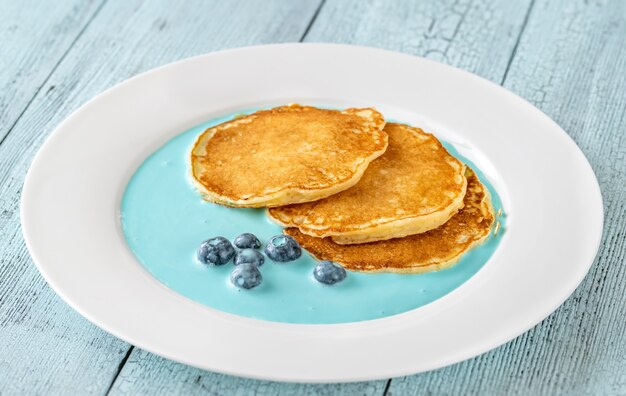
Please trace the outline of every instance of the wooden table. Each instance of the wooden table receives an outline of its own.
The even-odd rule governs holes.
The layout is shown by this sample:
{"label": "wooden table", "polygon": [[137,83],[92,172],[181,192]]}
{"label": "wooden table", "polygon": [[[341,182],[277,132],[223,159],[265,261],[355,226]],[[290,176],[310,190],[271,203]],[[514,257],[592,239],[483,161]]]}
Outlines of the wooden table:
{"label": "wooden table", "polygon": [[[449,394],[626,394],[626,0],[495,0],[423,1],[347,0],[266,1],[68,0],[0,0],[0,394],[263,394]],[[521,95],[548,114],[572,136],[591,163],[602,187],[606,223],[601,248],[589,275],[565,304],[535,328],[498,349],[462,363],[432,372],[403,378],[352,384],[325,385],[285,384],[244,379],[204,371],[166,360],[134,347],[97,328],[72,310],[47,286],[30,259],[20,231],[19,206],[21,186],[31,160],[48,135],[70,113],[98,93],[138,73],[175,60],[220,49],[259,44],[300,41],[348,43],[393,49],[445,62],[483,76]]]}

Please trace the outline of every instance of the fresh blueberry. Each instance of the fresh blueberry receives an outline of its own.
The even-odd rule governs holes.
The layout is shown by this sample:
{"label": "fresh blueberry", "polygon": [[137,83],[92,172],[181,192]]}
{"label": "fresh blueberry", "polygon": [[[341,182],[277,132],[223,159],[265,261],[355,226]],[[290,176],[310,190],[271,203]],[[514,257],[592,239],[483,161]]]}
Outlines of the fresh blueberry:
{"label": "fresh blueberry", "polygon": [[262,283],[262,276],[257,266],[253,264],[248,263],[244,263],[235,267],[231,274],[230,279],[232,284],[238,287],[246,289],[250,289],[255,287]]}
{"label": "fresh blueberry", "polygon": [[268,257],[274,261],[279,262],[286,262],[295,260],[301,256],[301,249],[296,240],[289,236],[285,235],[276,235],[271,238],[267,244],[265,252]]}
{"label": "fresh blueberry", "polygon": [[340,265],[334,262],[330,261],[320,261],[316,266],[313,272],[315,279],[320,282],[325,284],[330,285],[340,282],[346,278],[347,274],[344,268]]}
{"label": "fresh blueberry", "polygon": [[227,263],[231,260],[235,253],[235,251],[228,239],[218,236],[204,241],[200,246],[197,253],[198,260],[203,263],[209,265],[222,265]]}
{"label": "fresh blueberry", "polygon": [[259,252],[253,249],[244,249],[235,254],[234,265],[237,266],[243,264],[253,264],[257,266],[263,265],[265,259],[263,255]]}
{"label": "fresh blueberry", "polygon": [[254,249],[258,249],[261,247],[261,243],[257,237],[253,234],[249,233],[244,233],[235,238],[234,243],[235,246],[241,249],[251,248]]}

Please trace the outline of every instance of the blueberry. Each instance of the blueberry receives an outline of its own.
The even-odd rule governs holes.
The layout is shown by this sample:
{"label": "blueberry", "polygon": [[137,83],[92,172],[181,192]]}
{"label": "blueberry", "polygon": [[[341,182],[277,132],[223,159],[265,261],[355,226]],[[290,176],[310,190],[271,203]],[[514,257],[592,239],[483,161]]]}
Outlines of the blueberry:
{"label": "blueberry", "polygon": [[228,239],[218,236],[204,241],[200,246],[197,253],[198,260],[203,263],[209,265],[222,265],[227,263],[231,260],[235,253],[235,251]]}
{"label": "blueberry", "polygon": [[274,261],[279,262],[286,262],[295,260],[301,256],[301,249],[296,240],[289,236],[285,235],[276,235],[271,238],[267,244],[265,252],[268,257]]}
{"label": "blueberry", "polygon": [[330,261],[320,261],[316,266],[313,272],[315,279],[320,282],[325,284],[330,285],[340,282],[346,278],[347,274],[344,268],[340,265],[334,262]]}
{"label": "blueberry", "polygon": [[237,266],[243,264],[253,264],[257,266],[263,265],[265,259],[263,255],[259,252],[253,249],[244,249],[235,254],[234,265]]}
{"label": "blueberry", "polygon": [[249,248],[258,249],[261,247],[261,243],[257,237],[253,234],[249,233],[244,233],[235,238],[234,243],[235,246],[241,249]]}
{"label": "blueberry", "polygon": [[238,287],[246,289],[250,289],[255,287],[262,283],[262,276],[257,266],[253,264],[243,263],[243,264],[236,266],[232,272],[230,278],[232,284]]}

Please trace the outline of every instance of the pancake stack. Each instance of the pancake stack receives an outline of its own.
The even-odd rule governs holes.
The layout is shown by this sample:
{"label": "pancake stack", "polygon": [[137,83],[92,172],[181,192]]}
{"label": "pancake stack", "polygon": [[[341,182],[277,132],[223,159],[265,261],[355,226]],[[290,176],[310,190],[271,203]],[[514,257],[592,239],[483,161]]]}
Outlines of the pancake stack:
{"label": "pancake stack", "polygon": [[494,221],[494,215],[487,190],[472,170],[450,154],[434,136],[418,128],[398,123],[385,123],[383,115],[371,108],[338,111],[291,105],[254,113],[208,129],[198,139],[191,153],[192,176],[199,190],[208,201],[235,207],[267,207],[270,218],[286,228],[284,232],[294,238],[317,259],[335,261],[352,271],[410,273],[426,272],[452,266],[467,251],[487,239]]}

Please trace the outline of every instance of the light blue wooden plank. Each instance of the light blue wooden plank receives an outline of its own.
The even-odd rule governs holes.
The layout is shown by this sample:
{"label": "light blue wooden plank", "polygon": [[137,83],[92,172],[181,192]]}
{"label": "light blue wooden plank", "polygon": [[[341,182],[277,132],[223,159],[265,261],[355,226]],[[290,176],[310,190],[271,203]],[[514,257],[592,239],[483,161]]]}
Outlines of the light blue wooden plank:
{"label": "light blue wooden plank", "polygon": [[308,42],[336,42],[377,47],[409,53],[440,61],[473,72],[500,84],[530,4],[530,0],[516,1],[497,0],[493,1],[467,0],[422,1],[350,0],[328,0],[324,6],[306,38]]}
{"label": "light blue wooden plank", "polygon": [[393,380],[388,393],[393,395],[423,394],[592,395],[626,395],[626,182],[626,3],[620,0],[604,1],[539,0],[533,9],[504,85],[528,99],[553,118],[572,136],[589,159],[601,185],[605,207],[605,227],[603,240],[595,265],[571,298],[551,316],[529,332],[501,348],[469,361],[431,373]]}
{"label": "light blue wooden plank", "polygon": [[0,0],[0,142],[2,140],[68,49],[97,11],[103,0],[94,0],[90,1],[74,0],[59,2],[44,2],[36,0],[13,1],[9,0]]}
{"label": "light blue wooden plank", "polygon": [[204,394],[227,395],[309,395],[382,395],[386,381],[382,381],[335,385],[299,384],[291,384],[252,380],[207,372],[184,365],[171,362],[144,351],[135,349],[111,391],[111,395],[199,395]]}
{"label": "light blue wooden plank", "polygon": [[129,346],[91,325],[68,307],[47,287],[30,260],[21,235],[18,214],[20,192],[24,176],[35,153],[46,137],[68,114],[84,102],[112,85],[137,73],[174,60],[227,47],[282,41],[296,41],[301,37],[318,5],[317,0],[295,3],[287,1],[243,2],[200,1],[188,2],[110,0],[101,10],[50,77],[0,147],[0,292],[0,394],[103,394],[118,371],[118,366]]}

